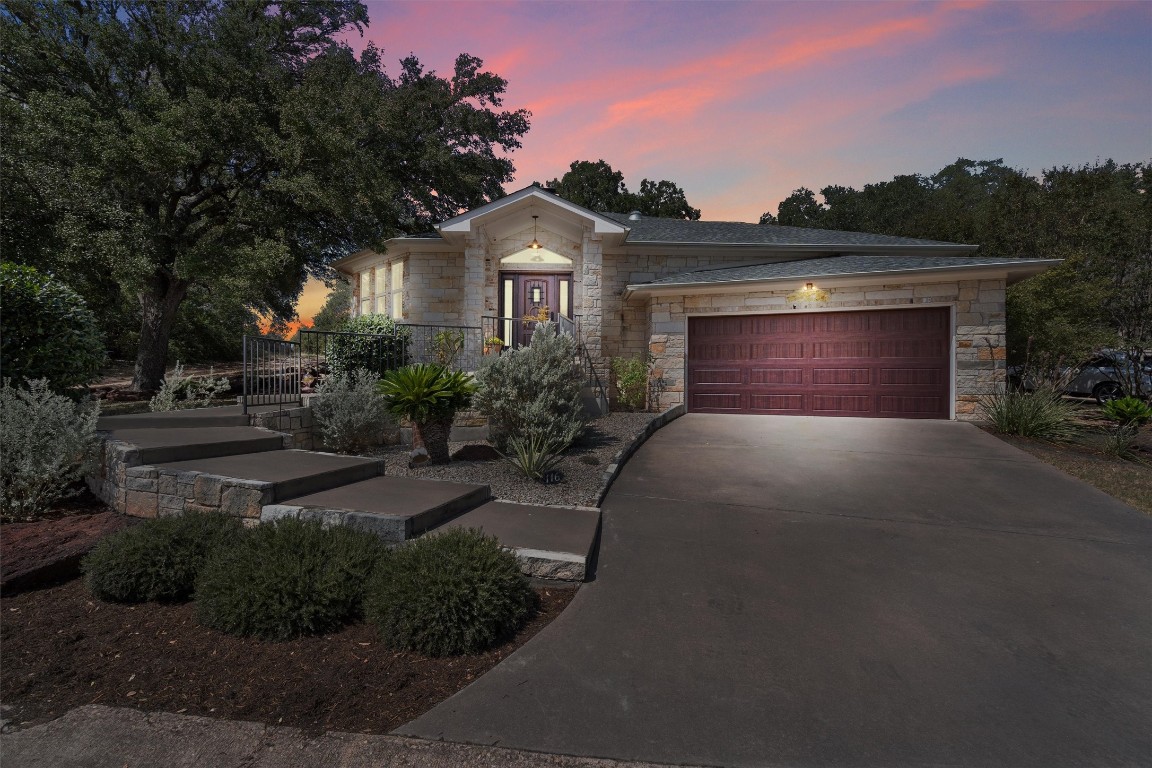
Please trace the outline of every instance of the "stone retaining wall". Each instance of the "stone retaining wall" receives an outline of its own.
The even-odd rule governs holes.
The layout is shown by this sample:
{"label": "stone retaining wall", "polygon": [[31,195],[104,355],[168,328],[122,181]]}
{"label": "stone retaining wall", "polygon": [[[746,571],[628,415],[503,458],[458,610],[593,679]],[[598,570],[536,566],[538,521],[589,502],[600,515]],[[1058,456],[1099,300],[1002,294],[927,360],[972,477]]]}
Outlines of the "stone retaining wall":
{"label": "stone retaining wall", "polygon": [[319,439],[314,433],[314,421],[311,408],[306,404],[301,407],[269,412],[253,413],[249,415],[252,426],[264,428],[273,431],[288,435],[292,441],[286,447],[308,450],[312,450],[319,445]]}

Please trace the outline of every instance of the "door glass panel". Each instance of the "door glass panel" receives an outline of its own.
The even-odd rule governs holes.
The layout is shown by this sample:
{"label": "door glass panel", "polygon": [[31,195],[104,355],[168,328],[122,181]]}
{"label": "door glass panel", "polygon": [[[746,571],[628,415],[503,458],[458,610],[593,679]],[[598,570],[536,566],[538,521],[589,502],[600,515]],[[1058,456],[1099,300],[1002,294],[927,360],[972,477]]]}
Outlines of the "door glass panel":
{"label": "door glass panel", "polygon": [[570,305],[569,307],[570,299],[569,295],[570,289],[570,281],[561,278],[559,287],[560,291],[559,306],[559,313],[565,317],[571,318]]}

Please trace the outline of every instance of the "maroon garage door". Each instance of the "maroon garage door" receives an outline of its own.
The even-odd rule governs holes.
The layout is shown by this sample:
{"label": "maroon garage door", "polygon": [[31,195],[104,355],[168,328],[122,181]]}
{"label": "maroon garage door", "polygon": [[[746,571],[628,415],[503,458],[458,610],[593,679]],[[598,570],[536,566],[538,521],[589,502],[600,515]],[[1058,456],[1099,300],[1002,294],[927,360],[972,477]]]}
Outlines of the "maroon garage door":
{"label": "maroon garage door", "polygon": [[688,410],[698,412],[921,418],[949,419],[950,363],[950,312],[947,307],[802,314],[689,318],[688,325]]}

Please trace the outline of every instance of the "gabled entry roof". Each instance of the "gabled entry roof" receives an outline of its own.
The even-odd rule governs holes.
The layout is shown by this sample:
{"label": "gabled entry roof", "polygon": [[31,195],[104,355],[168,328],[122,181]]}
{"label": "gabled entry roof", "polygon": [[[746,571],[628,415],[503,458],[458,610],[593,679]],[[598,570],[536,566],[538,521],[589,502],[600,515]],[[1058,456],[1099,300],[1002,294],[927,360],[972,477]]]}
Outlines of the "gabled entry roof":
{"label": "gabled entry roof", "polygon": [[434,228],[445,241],[455,244],[462,243],[465,236],[476,231],[479,226],[484,226],[490,236],[499,239],[508,234],[522,231],[532,215],[539,216],[539,227],[566,235],[579,243],[585,228],[604,237],[606,244],[616,244],[625,240],[629,231],[628,226],[609,217],[574,204],[541,187],[530,186],[440,223]]}

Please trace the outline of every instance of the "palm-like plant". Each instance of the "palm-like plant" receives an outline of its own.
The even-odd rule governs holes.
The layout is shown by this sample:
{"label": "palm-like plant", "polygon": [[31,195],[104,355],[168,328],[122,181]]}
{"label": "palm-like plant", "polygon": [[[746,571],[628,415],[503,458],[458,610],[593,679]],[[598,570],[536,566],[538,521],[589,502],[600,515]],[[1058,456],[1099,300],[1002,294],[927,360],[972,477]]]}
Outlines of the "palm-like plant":
{"label": "palm-like plant", "polygon": [[409,419],[413,425],[413,448],[425,447],[430,463],[447,463],[449,459],[448,441],[452,422],[457,411],[470,405],[476,386],[469,375],[461,371],[452,371],[440,365],[426,364],[414,364],[388,372],[380,382],[379,391],[384,397],[389,411],[396,416]]}

